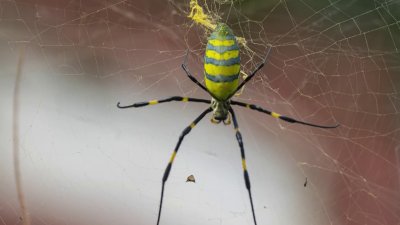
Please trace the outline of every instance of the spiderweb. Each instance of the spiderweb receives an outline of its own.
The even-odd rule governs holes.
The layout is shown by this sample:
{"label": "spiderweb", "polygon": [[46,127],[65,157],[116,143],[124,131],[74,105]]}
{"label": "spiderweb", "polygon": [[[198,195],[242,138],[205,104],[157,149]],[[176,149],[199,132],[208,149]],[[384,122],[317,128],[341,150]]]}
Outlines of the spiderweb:
{"label": "spiderweb", "polygon": [[[264,57],[268,47],[272,48],[268,63],[236,98],[303,121],[327,125],[340,123],[339,129],[325,130],[289,124],[246,109],[236,109],[244,140],[258,224],[373,224],[385,225],[400,224],[400,132],[399,58],[400,36],[400,2],[379,0],[362,1],[302,0],[245,1],[237,0],[192,1],[192,6],[200,7],[210,24],[206,25],[188,17],[191,12],[190,1],[70,1],[26,1],[0,0],[1,106],[0,147],[4,150],[1,156],[0,171],[0,224],[155,224],[159,197],[161,176],[180,133],[206,106],[197,104],[173,103],[123,111],[116,109],[115,102],[130,103],[176,95],[209,98],[204,92],[189,80],[180,68],[186,49],[189,49],[189,68],[198,80],[202,80],[203,58],[207,38],[216,22],[226,22],[240,39],[243,77],[252,71]],[[161,224],[252,224],[251,212],[242,176],[239,150],[231,127],[211,125],[206,117],[184,141],[166,187],[165,201]],[[19,105],[19,154],[21,177],[14,177],[13,164],[13,102]],[[18,96],[13,93],[18,61],[22,47],[25,51]],[[22,183],[23,198],[29,218],[22,211],[15,183],[19,178]],[[184,183],[192,173],[197,183]]]}

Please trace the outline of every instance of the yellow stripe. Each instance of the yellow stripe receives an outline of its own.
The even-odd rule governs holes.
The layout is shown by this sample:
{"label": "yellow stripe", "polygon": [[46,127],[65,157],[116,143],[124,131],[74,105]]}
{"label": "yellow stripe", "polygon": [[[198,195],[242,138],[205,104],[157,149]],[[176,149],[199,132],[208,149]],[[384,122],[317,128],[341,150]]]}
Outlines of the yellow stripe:
{"label": "yellow stripe", "polygon": [[173,162],[176,155],[176,151],[174,151],[171,156],[170,161],[171,164]]}
{"label": "yellow stripe", "polygon": [[224,66],[218,66],[211,64],[204,64],[205,72],[209,74],[210,75],[235,75],[239,73],[240,69],[240,65]]}
{"label": "yellow stripe", "polygon": [[215,46],[231,46],[235,44],[235,41],[233,40],[222,40],[215,39],[207,41],[212,45]]}
{"label": "yellow stripe", "polygon": [[158,100],[151,100],[150,102],[149,100],[149,105],[153,105],[158,103]]}
{"label": "yellow stripe", "polygon": [[249,108],[250,110],[250,105],[248,104],[246,104],[246,108]]}
{"label": "yellow stripe", "polygon": [[275,118],[279,118],[280,116],[280,114],[273,112],[271,112],[271,116]]}
{"label": "yellow stripe", "polygon": [[182,101],[184,102],[188,102],[188,97],[183,97]]}
{"label": "yellow stripe", "polygon": [[244,171],[248,169],[247,168],[245,159],[242,159],[242,166]]}
{"label": "yellow stripe", "polygon": [[211,58],[217,60],[227,60],[238,57],[239,55],[239,51],[237,50],[227,51],[221,54],[215,51],[211,50],[206,50],[206,57]]}
{"label": "yellow stripe", "polygon": [[189,125],[191,126],[189,127],[194,128],[196,124],[194,123],[193,123]]}
{"label": "yellow stripe", "polygon": [[232,82],[221,82],[223,83],[214,82],[210,80],[205,77],[205,82],[207,89],[219,99],[221,100],[225,100],[233,91],[235,91],[238,86],[239,80],[240,79],[237,79]]}

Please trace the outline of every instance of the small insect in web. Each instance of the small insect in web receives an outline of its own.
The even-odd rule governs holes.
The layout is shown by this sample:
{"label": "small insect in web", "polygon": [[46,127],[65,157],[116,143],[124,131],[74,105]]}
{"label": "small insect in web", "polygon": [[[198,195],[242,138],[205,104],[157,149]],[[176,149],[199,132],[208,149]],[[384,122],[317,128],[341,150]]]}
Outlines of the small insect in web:
{"label": "small insect in web", "polygon": [[253,202],[249,175],[246,164],[245,155],[245,151],[241,133],[239,129],[238,123],[232,106],[238,106],[264,113],[278,119],[291,123],[297,123],[309,126],[321,128],[335,128],[340,125],[328,126],[318,125],[301,121],[264,109],[259,106],[236,101],[231,99],[244,85],[252,79],[255,75],[265,64],[271,50],[270,46],[262,62],[239,84],[240,63],[239,46],[235,36],[230,28],[225,23],[219,23],[208,39],[207,46],[205,51],[204,64],[205,86],[198,81],[189,71],[187,65],[187,61],[188,51],[186,54],[182,67],[189,79],[192,81],[211,96],[211,100],[187,97],[175,96],[159,100],[154,100],[136,103],[122,107],[118,101],[117,107],[122,109],[134,107],[141,107],[174,101],[204,103],[209,104],[209,107],[204,111],[188,126],[184,129],[179,137],[178,141],[163,175],[162,180],[161,195],[157,223],[159,225],[161,216],[162,205],[165,185],[170,173],[174,160],[184,138],[208,113],[213,112],[211,118],[211,122],[217,124],[223,122],[224,125],[230,125],[231,117],[236,134],[236,138],[240,149],[245,185],[249,195],[254,224],[257,225]]}
{"label": "small insect in web", "polygon": [[195,179],[194,175],[190,175],[189,177],[188,175],[186,182],[191,182],[195,183]]}

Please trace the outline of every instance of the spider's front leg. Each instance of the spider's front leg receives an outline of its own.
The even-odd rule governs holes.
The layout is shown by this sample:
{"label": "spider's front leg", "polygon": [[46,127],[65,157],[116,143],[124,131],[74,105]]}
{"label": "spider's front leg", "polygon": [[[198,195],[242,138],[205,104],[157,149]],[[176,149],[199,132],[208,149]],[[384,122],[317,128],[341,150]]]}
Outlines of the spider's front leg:
{"label": "spider's front leg", "polygon": [[236,138],[238,142],[240,148],[242,161],[242,168],[243,168],[245,184],[249,194],[249,196],[252,212],[254,223],[256,225],[257,225],[255,213],[254,208],[251,191],[250,179],[249,176],[246,163],[244,146],[242,136],[239,130],[239,128],[237,120],[234,112],[232,107],[230,107],[229,110],[232,116],[232,119],[234,127],[236,134]]}
{"label": "spider's front leg", "polygon": [[210,100],[194,98],[184,97],[178,96],[175,96],[164,99],[158,100],[153,100],[145,102],[141,102],[135,103],[131,105],[123,106],[120,105],[120,102],[117,103],[117,107],[121,109],[130,108],[135,107],[133,108],[141,107],[145,106],[152,105],[174,101],[189,102],[197,102],[210,104],[211,102]]}
{"label": "spider's front leg", "polygon": [[181,144],[184,138],[195,126],[200,120],[204,118],[205,115],[212,111],[212,107],[210,107],[207,109],[202,113],[187,127],[183,130],[181,134],[174,150],[170,158],[170,160],[165,170],[162,180],[162,186],[160,202],[159,209],[158,217],[157,221],[157,225],[159,225],[161,214],[162,206],[164,191],[165,184],[168,178],[175,158]]}
{"label": "spider's front leg", "polygon": [[286,122],[292,123],[296,123],[308,126],[326,129],[330,129],[339,127],[339,124],[333,125],[320,125],[306,122],[298,120],[295,119],[290,117],[281,115],[275,112],[265,109],[264,109],[259,106],[253,104],[249,104],[237,101],[233,101],[232,99],[231,103],[232,105],[236,105],[264,113],[278,119],[282,120]]}

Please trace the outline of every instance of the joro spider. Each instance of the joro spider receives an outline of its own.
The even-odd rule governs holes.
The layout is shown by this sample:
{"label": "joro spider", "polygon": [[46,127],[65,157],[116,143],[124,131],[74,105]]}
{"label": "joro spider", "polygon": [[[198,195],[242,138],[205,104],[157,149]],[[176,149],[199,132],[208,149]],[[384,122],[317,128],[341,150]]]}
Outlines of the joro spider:
{"label": "joro spider", "polygon": [[253,202],[252,198],[250,181],[245,159],[245,152],[241,134],[239,130],[238,123],[232,105],[244,107],[261,112],[290,123],[297,123],[309,126],[321,128],[335,128],[340,125],[328,126],[324,126],[300,121],[262,108],[256,105],[231,100],[235,93],[254,77],[257,72],[264,66],[269,55],[271,48],[270,46],[263,60],[250,75],[245,78],[243,82],[239,85],[240,60],[238,43],[231,29],[225,23],[219,23],[213,33],[209,36],[204,58],[205,80],[205,87],[189,72],[187,65],[187,51],[182,67],[189,78],[192,81],[209,94],[212,96],[211,100],[177,96],[154,101],[134,103],[133,105],[123,106],[118,102],[117,107],[122,109],[134,107],[140,107],[173,101],[207,103],[211,105],[204,111],[187,127],[182,132],[163,175],[162,180],[162,188],[157,223],[159,225],[161,213],[165,184],[169,176],[175,157],[184,138],[206,114],[213,112],[210,122],[218,124],[222,122],[226,125],[230,124],[230,114],[232,117],[233,125],[236,132],[236,138],[240,147],[245,184],[248,192],[253,216],[254,224],[257,225]]}

